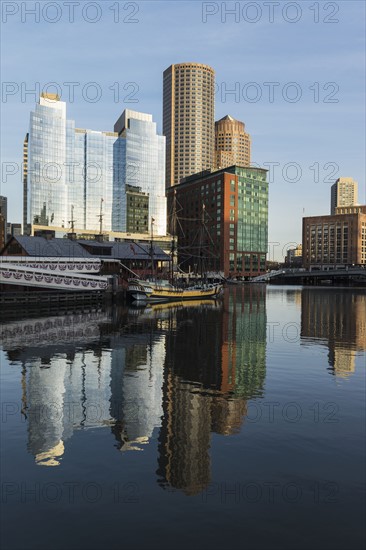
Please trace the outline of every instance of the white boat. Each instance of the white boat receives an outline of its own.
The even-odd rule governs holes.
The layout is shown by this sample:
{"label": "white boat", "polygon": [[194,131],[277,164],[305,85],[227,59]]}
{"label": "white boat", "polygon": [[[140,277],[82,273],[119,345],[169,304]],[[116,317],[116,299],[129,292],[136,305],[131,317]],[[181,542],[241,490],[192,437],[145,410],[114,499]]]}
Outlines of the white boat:
{"label": "white boat", "polygon": [[127,290],[127,294],[132,300],[141,301],[145,302],[152,293],[154,288],[152,288],[145,284],[145,285],[142,284],[137,280],[134,279],[129,282]]}

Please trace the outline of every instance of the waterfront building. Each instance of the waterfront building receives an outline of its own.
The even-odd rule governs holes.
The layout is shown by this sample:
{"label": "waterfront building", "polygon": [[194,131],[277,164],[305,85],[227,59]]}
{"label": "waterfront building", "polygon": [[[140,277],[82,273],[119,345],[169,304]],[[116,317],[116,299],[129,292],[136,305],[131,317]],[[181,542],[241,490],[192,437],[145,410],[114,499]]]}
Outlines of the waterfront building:
{"label": "waterfront building", "polygon": [[35,110],[31,112],[29,133],[26,137],[23,148],[25,168],[24,179],[27,183],[25,187],[25,203],[24,226],[27,222],[33,226],[77,227],[81,229],[100,229],[111,230],[111,217],[114,179],[122,172],[117,168],[122,159],[118,153],[121,145],[117,134],[110,132],[100,132],[76,128],[74,121],[66,118],[66,105],[56,94],[42,94]]}
{"label": "waterfront building", "polygon": [[286,255],[285,260],[285,264],[288,266],[297,267],[301,267],[302,265],[302,244],[300,244],[295,247],[288,249]]}
{"label": "waterfront building", "polygon": [[331,187],[331,215],[337,214],[335,208],[342,207],[353,206],[357,204],[358,186],[357,182],[350,177],[342,177],[337,179],[335,183]]}
{"label": "waterfront building", "polygon": [[234,166],[216,171],[208,171],[188,177],[181,183],[168,190],[168,213],[175,212],[179,222],[174,229],[171,216],[171,232],[176,230],[178,238],[178,261],[184,271],[197,271],[201,273],[209,271],[222,271],[226,277],[244,276],[251,277],[266,271],[266,257],[268,245],[268,193],[267,170],[260,168]]}
{"label": "waterfront building", "polygon": [[126,109],[116,123],[114,129],[119,138],[121,145],[118,155],[122,160],[119,166],[121,173],[114,179],[112,225],[114,231],[123,232],[147,233],[151,232],[154,236],[159,235],[166,236],[166,224],[167,212],[165,190],[165,137],[158,135],[156,125],[150,114],[141,113]]}
{"label": "waterfront building", "polygon": [[209,66],[204,64],[187,62],[172,65],[165,70],[163,76],[163,133],[166,138],[166,188],[178,183],[185,177],[213,167],[214,163],[214,113],[215,71]]}
{"label": "waterfront building", "polygon": [[339,266],[366,265],[366,212],[358,212],[356,213],[335,214],[337,215],[307,217],[303,218],[303,235],[302,239],[303,253],[303,266],[306,268],[317,267],[329,267],[333,268]]}
{"label": "waterfront building", "polygon": [[30,128],[23,145],[24,183],[24,208],[23,223],[30,234],[45,228],[52,228],[65,234],[68,229],[78,234],[91,232],[100,235],[112,232],[136,234],[151,238],[150,233],[154,232],[155,236],[166,236],[165,159],[165,138],[158,135],[151,115],[125,110],[115,126],[116,132],[105,132],[76,128],[75,121],[66,118],[66,103],[61,101],[57,95],[43,94],[30,117]]}
{"label": "waterfront building", "polygon": [[[35,236],[21,236],[11,237],[0,252],[0,256],[33,257],[33,263],[43,264],[45,259],[56,258],[74,260],[89,259],[102,260],[103,264],[102,268],[105,275],[112,274],[122,275],[126,278],[131,276],[131,271],[136,274],[145,275],[151,272],[151,244],[131,242],[115,242],[58,238]],[[167,254],[154,242],[152,250],[154,258],[155,271],[167,274],[172,257]]]}
{"label": "waterfront building", "polygon": [[235,119],[229,115],[227,115],[215,123],[215,168],[220,169],[235,165],[244,166],[250,166],[251,162],[251,139],[248,133],[245,132],[245,123]]}
{"label": "waterfront building", "polygon": [[3,196],[0,196],[0,249],[5,245],[7,232],[7,197]]}

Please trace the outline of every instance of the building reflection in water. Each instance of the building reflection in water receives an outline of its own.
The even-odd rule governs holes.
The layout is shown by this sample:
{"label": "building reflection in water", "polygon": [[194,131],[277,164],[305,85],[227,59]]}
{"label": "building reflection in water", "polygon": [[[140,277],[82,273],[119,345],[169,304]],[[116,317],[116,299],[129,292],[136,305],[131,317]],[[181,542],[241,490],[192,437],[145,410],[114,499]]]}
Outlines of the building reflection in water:
{"label": "building reflection in water", "polygon": [[210,483],[211,468],[209,455],[211,432],[227,436],[238,432],[246,415],[247,400],[262,395],[265,376],[266,331],[265,290],[262,285],[244,285],[226,292],[222,302],[207,301],[190,303],[158,305],[139,310],[120,308],[96,312],[67,314],[58,316],[9,322],[1,324],[1,343],[11,363],[21,364],[22,412],[27,421],[28,449],[40,466],[57,466],[64,459],[68,442],[76,430],[102,427],[110,429],[117,448],[122,451],[141,450],[153,438],[158,436],[158,479],[162,487],[182,490],[187,494],[195,494]]}
{"label": "building reflection in water", "polygon": [[111,367],[111,380],[110,385],[111,389],[110,410],[111,416],[115,421],[112,430],[118,443],[117,447],[123,451],[132,450],[141,450],[141,445],[146,444],[152,436],[154,428],[160,427],[162,412],[162,390],[165,349],[165,335],[152,335],[149,344],[144,337],[142,343],[134,342],[126,346],[126,342],[122,343],[120,338],[116,338],[113,343]]}
{"label": "building reflection in water", "polygon": [[[116,317],[116,311],[73,314],[47,318],[31,319],[3,324],[1,328],[1,343],[10,361],[22,363],[22,412],[27,421],[28,439],[28,449],[39,465],[58,466],[66,448],[65,443],[77,429],[111,426],[119,442],[119,447],[134,448],[133,442],[146,442],[151,436],[153,429],[160,426],[162,410],[162,373],[164,358],[164,335],[154,332],[154,326],[150,324],[146,329],[134,331],[134,326],[125,309],[121,318]],[[122,435],[116,427],[121,427],[121,421],[124,427]]]}
{"label": "building reflection in water", "polygon": [[316,343],[327,346],[329,350],[328,356],[329,372],[337,377],[348,378],[355,370],[355,359],[357,353],[366,349],[366,294],[363,290],[348,292],[344,289],[336,289],[322,290],[304,288],[302,292],[301,323],[301,339],[303,344]]}
{"label": "building reflection in water", "polygon": [[239,430],[246,412],[247,400],[262,395],[265,373],[266,327],[265,290],[263,286],[244,285],[225,293],[223,310],[213,311],[177,311],[177,326],[175,331],[168,332],[166,342],[166,365],[164,370],[163,403],[164,413],[159,437],[158,478],[159,484],[166,489],[179,489],[190,495],[198,493],[210,483],[211,472],[209,452],[211,431],[228,436]]}

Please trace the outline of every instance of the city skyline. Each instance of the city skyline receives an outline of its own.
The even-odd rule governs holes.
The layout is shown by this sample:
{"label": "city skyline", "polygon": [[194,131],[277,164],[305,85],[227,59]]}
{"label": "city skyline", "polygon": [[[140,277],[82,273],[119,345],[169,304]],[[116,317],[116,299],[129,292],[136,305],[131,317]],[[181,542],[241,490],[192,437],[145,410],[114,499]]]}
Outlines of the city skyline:
{"label": "city skyline", "polygon": [[[94,43],[88,38],[92,25],[76,15],[72,24],[64,17],[53,25],[43,18],[36,25],[29,16],[22,24],[21,15],[9,17],[3,26],[4,46],[4,76],[2,157],[16,173],[3,176],[0,193],[8,197],[8,219],[13,222],[21,221],[22,178],[20,168],[26,123],[35,98],[34,94],[25,95],[26,90],[38,90],[34,83],[39,82],[41,92],[47,82],[56,82],[47,90],[54,93],[59,85],[65,101],[74,89],[74,101],[69,103],[69,118],[77,118],[79,126],[107,131],[125,108],[151,113],[157,122],[158,133],[162,133],[162,73],[172,63],[195,61],[212,66],[216,74],[215,121],[228,114],[244,122],[252,138],[252,164],[272,168],[269,174],[269,259],[284,259],[283,246],[301,243],[301,219],[303,215],[321,215],[329,212],[329,187],[340,177],[351,177],[359,182],[359,203],[365,203],[364,147],[362,90],[363,82],[359,68],[364,58],[363,43],[362,3],[340,2],[337,16],[327,18],[339,21],[324,23],[325,13],[320,12],[319,23],[314,22],[315,14],[304,4],[299,21],[292,24],[279,11],[271,24],[264,9],[260,20],[254,24],[228,15],[224,23],[219,15],[202,14],[202,4],[187,2],[175,3],[174,7],[161,3],[141,2],[133,24],[123,23],[125,39],[135,36],[132,50],[124,49],[118,39],[118,24],[113,22],[113,12],[105,10],[102,19],[92,27],[98,31],[100,39]],[[24,45],[29,55],[39,61],[31,67],[16,52]],[[36,28],[51,46],[46,54],[34,32]],[[84,52],[76,47],[76,41],[89,44]],[[101,97],[95,102],[93,94],[101,90]],[[300,89],[301,98],[293,103],[293,98]],[[253,98],[258,91],[262,98],[255,102]],[[224,38],[218,46],[217,33]],[[93,57],[92,67],[85,61]],[[351,29],[353,40],[347,40]],[[104,62],[108,52],[109,63]],[[72,88],[71,82],[80,83]]]}

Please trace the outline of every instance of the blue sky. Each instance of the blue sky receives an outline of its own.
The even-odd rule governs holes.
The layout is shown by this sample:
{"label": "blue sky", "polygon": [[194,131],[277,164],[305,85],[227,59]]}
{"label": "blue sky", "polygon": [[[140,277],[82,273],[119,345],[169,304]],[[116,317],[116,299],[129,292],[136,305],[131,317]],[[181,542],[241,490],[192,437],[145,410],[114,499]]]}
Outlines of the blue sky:
{"label": "blue sky", "polygon": [[[74,21],[70,22],[70,7],[64,2],[39,2],[39,23],[27,10],[35,10],[37,2],[2,2],[2,163],[22,163],[22,141],[28,128],[29,114],[35,103],[35,94],[23,94],[39,83],[41,91],[51,82],[57,83],[63,99],[68,102],[67,115],[76,121],[76,126],[100,130],[112,130],[114,123],[125,108],[151,113],[161,132],[162,94],[162,71],[172,63],[195,61],[211,65],[216,71],[216,120],[227,114],[244,121],[252,139],[252,161],[262,166],[277,162],[270,176],[269,240],[272,244],[270,258],[281,258],[287,243],[301,243],[301,219],[303,215],[328,214],[330,205],[330,185],[339,176],[351,176],[359,182],[359,202],[365,203],[365,136],[364,127],[365,5],[364,1],[318,2],[301,0],[297,2],[160,2],[151,1],[125,2],[80,2],[74,6]],[[21,222],[22,194],[21,173],[2,177],[0,194],[8,196],[8,221]],[[70,102],[70,87],[65,82],[76,82],[74,100]],[[236,6],[240,6],[235,16],[227,12]],[[271,82],[275,83],[273,99],[269,94]],[[97,91],[100,96],[97,102],[92,101]]]}

